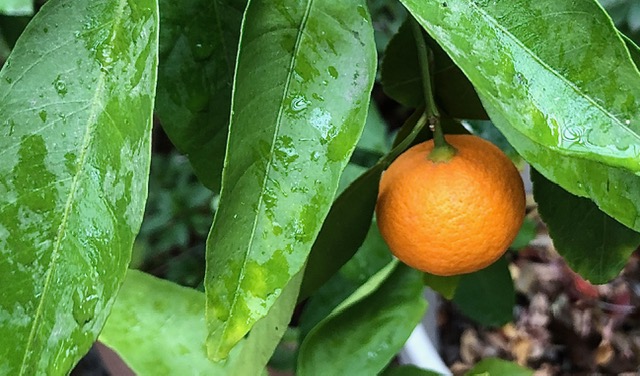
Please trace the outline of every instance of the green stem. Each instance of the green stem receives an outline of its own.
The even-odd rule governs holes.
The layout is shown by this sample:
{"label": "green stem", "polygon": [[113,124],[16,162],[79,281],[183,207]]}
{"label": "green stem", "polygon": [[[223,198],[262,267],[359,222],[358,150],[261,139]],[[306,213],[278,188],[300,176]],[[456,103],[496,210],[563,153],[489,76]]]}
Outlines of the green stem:
{"label": "green stem", "polygon": [[425,112],[427,116],[429,126],[434,133],[434,148],[428,158],[435,162],[445,162],[451,159],[456,153],[456,149],[447,142],[444,136],[440,122],[440,116],[434,99],[429,60],[429,51],[422,33],[422,28],[416,20],[412,19],[411,25],[416,43],[421,74],[425,101]]}

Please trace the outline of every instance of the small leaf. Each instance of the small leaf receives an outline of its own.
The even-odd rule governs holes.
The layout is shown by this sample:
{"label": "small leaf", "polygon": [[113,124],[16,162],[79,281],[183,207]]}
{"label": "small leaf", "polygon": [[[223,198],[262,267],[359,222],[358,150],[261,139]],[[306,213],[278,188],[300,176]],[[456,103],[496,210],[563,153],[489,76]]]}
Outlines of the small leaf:
{"label": "small leaf", "polygon": [[220,190],[220,181],[226,146],[231,102],[231,91],[242,16],[247,0],[192,0],[182,1],[160,0],[161,19],[160,46],[160,62],[156,111],[166,133],[179,150],[188,157],[202,183],[216,192]]}
{"label": "small leaf", "polygon": [[497,358],[485,358],[478,363],[470,370],[465,373],[465,376],[483,375],[498,376],[504,375],[515,376],[533,376],[534,371],[519,365],[518,364]]}
{"label": "small leaf", "polygon": [[502,257],[493,264],[486,268],[474,273],[462,275],[454,296],[453,301],[456,305],[465,315],[483,325],[488,326],[501,326],[513,320],[513,308],[515,304],[515,290],[506,259]]}
{"label": "small leaf", "polygon": [[0,0],[0,14],[3,14],[11,16],[25,16],[34,14],[33,0]]}
{"label": "small leaf", "polygon": [[[381,285],[363,299],[353,299],[351,305],[344,303],[312,330],[301,345],[298,361],[298,374],[302,376],[332,374],[339,375],[362,374],[371,375],[379,373],[401,348],[424,314],[427,304],[422,296],[423,288],[420,273],[401,264],[392,263],[398,265],[395,269]],[[377,285],[380,273],[386,273],[386,268],[371,278]],[[353,294],[360,297],[360,289]]]}
{"label": "small leaf", "polygon": [[546,179],[533,169],[530,175],[534,184],[534,195],[541,217],[547,225],[555,247],[572,269],[586,279],[595,284],[601,284],[606,283],[617,276],[627,262],[630,256],[640,244],[640,234],[628,228],[601,211],[591,200],[574,196],[555,184]]}
{"label": "small leaf", "polygon": [[287,287],[268,316],[256,325],[248,338],[243,340],[232,352],[229,359],[225,362],[216,363],[208,359],[205,346],[206,326],[203,313],[205,309],[205,297],[203,293],[165,281],[135,270],[129,270],[103,331],[100,335],[100,340],[119,354],[137,375],[174,375],[181,374],[188,369],[191,374],[238,375],[256,375],[266,366],[271,354],[285,331],[294,307],[300,280]]}
{"label": "small leaf", "polygon": [[566,2],[560,1],[519,0],[515,2],[456,0],[447,1],[401,0],[434,39],[438,41],[473,84],[492,120],[521,155],[545,176],[576,196],[591,198],[605,212],[631,228],[640,230],[640,175],[640,100],[640,75],[629,56],[629,52],[609,18],[595,1]]}
{"label": "small leaf", "polygon": [[255,0],[249,3],[244,18],[234,85],[231,123],[219,206],[207,244],[207,274],[205,280],[209,337],[208,346],[211,359],[224,359],[231,349],[251,328],[256,321],[265,316],[290,279],[301,270],[333,200],[340,176],[363,129],[375,72],[376,61],[372,27],[364,0],[305,2]]}
{"label": "small leaf", "polygon": [[449,300],[453,299],[454,296],[459,284],[461,276],[439,276],[428,273],[425,273],[423,277],[424,284],[440,294],[446,299]]}
{"label": "small leaf", "polygon": [[[424,103],[424,98],[421,73],[415,41],[409,22],[405,21],[397,33],[391,40],[384,54],[381,71],[381,80],[385,93],[398,102],[409,107],[418,107]],[[460,70],[436,42],[432,38],[425,36],[427,44],[433,54],[433,84],[437,103],[450,117],[470,119],[488,119],[487,115],[472,85]]]}
{"label": "small leaf", "polygon": [[532,241],[533,241],[537,234],[537,225],[535,221],[527,217],[526,216],[518,233],[509,248],[517,251],[527,246]]}
{"label": "small leaf", "polygon": [[66,375],[91,346],[102,328],[125,274],[131,255],[133,242],[142,222],[149,173],[152,114],[156,77],[158,18],[156,1],[91,1],[49,0],[26,28],[0,74],[0,160],[0,285],[4,287],[0,297],[0,373],[16,375]]}

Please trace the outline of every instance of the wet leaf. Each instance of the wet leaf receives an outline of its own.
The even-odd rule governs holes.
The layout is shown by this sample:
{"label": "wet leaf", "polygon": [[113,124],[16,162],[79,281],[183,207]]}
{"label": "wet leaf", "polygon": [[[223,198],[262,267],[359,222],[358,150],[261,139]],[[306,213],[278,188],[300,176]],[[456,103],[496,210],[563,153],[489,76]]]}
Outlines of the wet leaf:
{"label": "wet leaf", "polygon": [[203,293],[152,276],[135,270],[129,270],[103,331],[100,335],[100,340],[119,354],[137,375],[165,375],[182,374],[187,368],[191,374],[234,375],[257,375],[266,365],[271,355],[285,331],[295,304],[300,281],[300,277],[287,286],[267,317],[256,324],[250,335],[235,348],[226,362],[213,362],[208,359],[205,346],[206,328],[204,315],[205,305],[205,297]]}
{"label": "wet leaf", "polygon": [[416,112],[407,122],[405,126],[407,130],[411,130],[387,155],[365,173],[361,175],[335,200],[312,248],[308,260],[308,264],[303,281],[300,294],[301,300],[307,297],[331,278],[357,251],[367,236],[372,219],[377,199],[380,177],[386,167],[412,143],[424,127],[424,122],[417,124],[422,113]]}
{"label": "wet leaf", "polygon": [[534,184],[534,195],[541,217],[547,225],[556,250],[562,255],[569,266],[584,278],[595,284],[604,284],[617,276],[627,262],[630,256],[640,244],[640,234],[628,228],[601,211],[591,200],[573,195],[546,179],[537,172],[532,170],[531,177]]}
{"label": "wet leaf", "polygon": [[256,0],[250,3],[245,15],[235,80],[228,150],[223,173],[221,199],[208,242],[206,281],[209,355],[214,359],[222,359],[259,319],[265,316],[290,279],[301,270],[334,197],[340,176],[362,132],[375,73],[376,57],[371,23],[363,0],[313,2],[301,2]]}
{"label": "wet leaf", "polygon": [[[409,22],[405,21],[397,33],[391,40],[385,52],[381,70],[381,80],[385,93],[398,102],[409,107],[418,107],[424,103],[423,87],[416,45],[412,30]],[[488,118],[472,85],[460,70],[436,42],[430,37],[425,35],[426,41],[433,57],[433,84],[435,92],[435,98],[439,106],[451,117],[469,119],[484,119]]]}
{"label": "wet leaf", "polygon": [[156,100],[156,111],[166,133],[179,150],[187,155],[200,181],[215,192],[219,192],[221,175],[225,153],[231,104],[231,91],[242,16],[247,0],[196,0],[180,1],[160,0],[161,17],[160,50],[160,62],[158,75],[158,92]]}
{"label": "wet leaf", "polygon": [[513,308],[515,304],[515,290],[506,259],[502,257],[493,264],[477,272],[461,276],[454,296],[453,301],[456,305],[465,315],[483,325],[488,326],[502,326],[513,319]]}
{"label": "wet leaf", "polygon": [[640,119],[640,74],[629,57],[629,52],[607,15],[595,1],[568,2],[523,0],[512,2],[477,0],[430,1],[401,0],[409,10],[441,45],[472,82],[492,120],[518,152],[546,177],[575,195],[591,198],[605,212],[630,227],[639,230],[640,190]]}
{"label": "wet leaf", "polygon": [[0,14],[8,15],[13,16],[20,16],[31,15],[34,13],[33,0],[2,0],[0,3]]}
{"label": "wet leaf", "polygon": [[28,26],[0,74],[0,160],[0,285],[5,286],[0,294],[0,373],[26,375],[38,374],[65,375],[94,342],[105,321],[129,262],[134,238],[139,229],[146,199],[150,157],[151,122],[156,76],[158,19],[156,2],[148,0],[134,2],[99,0],[88,2],[49,0]]}
{"label": "wet leaf", "polygon": [[388,273],[387,267],[370,279],[376,289],[367,294],[362,294],[360,290],[370,290],[366,283],[340,306],[336,308],[332,314],[313,329],[302,343],[298,359],[298,374],[303,376],[329,374],[341,375],[358,374],[378,374],[398,352],[422,317],[428,305],[422,296],[423,289],[421,273],[398,263],[395,269],[379,284],[380,274]]}
{"label": "wet leaf", "polygon": [[477,363],[473,368],[465,373],[465,376],[484,375],[497,376],[501,375],[518,376],[533,376],[534,371],[516,364],[516,363],[496,358],[486,358]]}
{"label": "wet leaf", "polygon": [[[362,245],[351,259],[317,291],[313,295],[306,304],[300,319],[301,338],[305,337],[319,322],[327,316],[342,302],[384,267],[390,263],[393,257],[378,230],[377,225],[374,221],[370,226],[369,231]],[[315,264],[309,263],[308,269]],[[302,292],[300,298],[306,297]]]}

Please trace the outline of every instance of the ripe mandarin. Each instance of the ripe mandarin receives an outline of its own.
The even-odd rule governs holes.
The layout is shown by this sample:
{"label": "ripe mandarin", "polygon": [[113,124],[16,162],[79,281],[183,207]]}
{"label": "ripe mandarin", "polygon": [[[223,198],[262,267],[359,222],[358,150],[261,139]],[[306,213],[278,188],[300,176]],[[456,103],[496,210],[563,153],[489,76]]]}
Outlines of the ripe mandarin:
{"label": "ripe mandarin", "polygon": [[377,221],[381,234],[396,257],[413,268],[436,275],[447,276],[469,273],[482,269],[497,260],[504,253],[515,237],[523,221],[525,210],[525,194],[522,180],[515,166],[501,150],[489,142],[472,135],[446,135],[446,140],[458,151],[450,160],[442,162],[434,162],[428,158],[434,147],[433,140],[416,145],[399,156],[389,167],[382,176],[376,209]]}

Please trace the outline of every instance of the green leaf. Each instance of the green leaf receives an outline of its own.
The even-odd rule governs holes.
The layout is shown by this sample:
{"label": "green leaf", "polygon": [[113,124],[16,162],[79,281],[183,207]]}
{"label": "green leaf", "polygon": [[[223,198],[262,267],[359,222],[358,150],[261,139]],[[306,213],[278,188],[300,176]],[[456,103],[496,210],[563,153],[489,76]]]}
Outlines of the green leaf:
{"label": "green leaf", "polygon": [[537,235],[537,225],[536,221],[529,218],[530,217],[525,217],[522,225],[520,229],[512,243],[509,248],[517,251],[527,246],[530,242],[534,240]]}
{"label": "green leaf", "polygon": [[601,211],[591,200],[574,196],[547,179],[532,169],[531,177],[534,184],[534,194],[540,215],[547,225],[555,247],[572,269],[586,279],[595,284],[601,284],[606,283],[617,276],[627,262],[630,256],[640,244],[640,234],[628,228]]}
{"label": "green leaf", "polygon": [[501,326],[513,320],[513,308],[515,304],[515,292],[513,283],[506,259],[502,257],[493,264],[477,272],[461,276],[453,301],[456,305],[465,315],[483,325],[488,326]]}
{"label": "green leaf", "polygon": [[422,114],[417,112],[404,124],[407,130],[411,125],[412,129],[393,149],[393,150],[365,173],[361,175],[335,200],[312,248],[309,256],[306,270],[301,289],[300,300],[307,297],[331,278],[359,249],[368,233],[377,199],[379,182],[382,173],[387,166],[411,144],[424,127],[424,122],[416,124]]}
{"label": "green leaf", "polygon": [[382,376],[440,376],[440,373],[433,371],[419,368],[415,366],[411,365],[401,365],[403,366],[393,367],[387,368],[382,374]]}
{"label": "green leaf", "polygon": [[[398,102],[409,107],[418,107],[424,103],[424,98],[421,74],[418,58],[417,48],[409,21],[405,21],[397,33],[391,40],[385,52],[381,70],[381,80],[385,93]],[[433,55],[433,84],[437,103],[448,115],[455,118],[478,119],[486,119],[487,115],[472,85],[460,70],[436,42],[427,35],[426,42]]]}
{"label": "green leaf", "polygon": [[31,375],[35,374],[66,375],[93,343],[104,323],[129,263],[133,242],[142,221],[149,172],[152,113],[156,75],[158,19],[156,1],[146,0],[134,2],[97,0],[93,1],[49,0],[26,29],[0,74],[0,151],[0,255],[0,285],[5,286],[0,298],[0,374]]}
{"label": "green leaf", "polygon": [[182,1],[160,0],[161,17],[160,58],[156,111],[166,133],[179,150],[187,155],[198,177],[204,185],[218,193],[225,153],[231,104],[231,91],[242,16],[247,0],[194,0]]}
{"label": "green leaf", "polygon": [[359,140],[357,146],[358,149],[366,150],[377,154],[384,155],[389,151],[390,147],[387,135],[387,125],[376,105],[372,102],[369,107],[366,123],[362,135]]}
{"label": "green leaf", "polygon": [[446,299],[452,300],[458,287],[461,276],[441,276],[435,275],[428,273],[424,273],[423,280],[425,285],[428,286],[435,291],[440,294]]}
{"label": "green leaf", "polygon": [[20,16],[31,15],[34,13],[33,0],[0,0],[0,14],[3,14],[13,16]]}
{"label": "green leaf", "polygon": [[163,375],[182,374],[187,368],[191,374],[238,375],[257,375],[266,365],[272,353],[285,331],[295,304],[300,278],[287,287],[268,316],[256,325],[249,336],[233,349],[227,362],[213,362],[208,359],[205,346],[206,326],[203,313],[205,309],[205,295],[195,290],[183,287],[138,271],[130,270],[113,307],[112,312],[100,336],[100,340],[119,354],[137,375]]}
{"label": "green leaf", "polygon": [[497,358],[485,358],[478,363],[470,370],[465,373],[465,376],[481,375],[500,376],[504,375],[515,376],[531,376],[535,373],[531,370],[515,363]]}
{"label": "green leaf", "polygon": [[[369,231],[362,245],[352,258],[330,279],[309,299],[300,318],[301,337],[303,338],[323,319],[330,314],[333,310],[384,267],[390,263],[393,258],[377,227],[376,223],[370,223]],[[314,264],[308,263],[307,271]]]}
{"label": "green leaf", "polygon": [[568,2],[558,1],[519,0],[515,2],[476,0],[429,1],[401,0],[409,10],[442,46],[475,86],[492,120],[521,155],[545,176],[575,195],[591,198],[605,212],[630,227],[640,231],[638,216],[640,209],[640,122],[640,75],[629,56],[629,52],[610,20],[595,1]]}
{"label": "green leaf", "polygon": [[220,201],[208,242],[206,281],[209,355],[214,359],[224,359],[230,350],[249,330],[258,319],[265,316],[285,285],[301,270],[335,195],[339,179],[363,129],[375,73],[376,59],[372,28],[364,0],[304,2],[254,0],[249,3],[244,19],[235,79],[230,130]]}
{"label": "green leaf", "polygon": [[[365,285],[354,293],[353,297],[335,309],[333,313],[312,330],[301,345],[298,361],[298,374],[302,376],[328,374],[342,375],[359,374],[373,375],[381,371],[397,353],[421,319],[428,305],[422,296],[423,289],[421,273],[398,263],[396,268],[380,286],[361,299],[363,289],[367,290],[369,286]],[[389,271],[385,268],[373,277],[371,283],[375,286],[383,274]]]}

